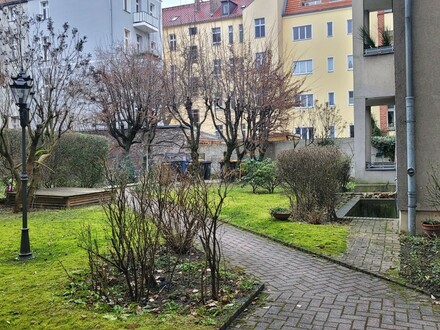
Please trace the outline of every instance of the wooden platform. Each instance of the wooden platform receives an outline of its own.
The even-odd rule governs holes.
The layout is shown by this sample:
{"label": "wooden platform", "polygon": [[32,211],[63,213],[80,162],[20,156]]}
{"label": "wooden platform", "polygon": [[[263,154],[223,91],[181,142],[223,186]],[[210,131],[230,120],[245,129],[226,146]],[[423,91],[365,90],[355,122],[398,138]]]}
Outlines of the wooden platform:
{"label": "wooden platform", "polygon": [[[86,205],[97,204],[110,198],[111,192],[105,189],[99,188],[50,188],[48,189],[43,189],[37,190],[32,204],[31,205],[32,208],[47,208],[52,209],[67,208]],[[7,203],[10,205],[14,205],[15,201],[15,192],[7,193]]]}

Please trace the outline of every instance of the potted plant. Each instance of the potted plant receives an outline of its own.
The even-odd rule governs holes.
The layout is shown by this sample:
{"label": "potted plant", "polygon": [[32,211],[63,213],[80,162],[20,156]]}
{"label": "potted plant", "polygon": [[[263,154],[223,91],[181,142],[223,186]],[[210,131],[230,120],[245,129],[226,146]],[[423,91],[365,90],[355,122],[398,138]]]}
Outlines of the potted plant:
{"label": "potted plant", "polygon": [[290,209],[282,207],[276,207],[270,209],[270,213],[275,219],[280,220],[287,220],[290,216],[291,214]]}
{"label": "potted plant", "polygon": [[422,228],[425,236],[430,237],[440,236],[440,221],[436,219],[430,218],[426,218],[422,223]]}

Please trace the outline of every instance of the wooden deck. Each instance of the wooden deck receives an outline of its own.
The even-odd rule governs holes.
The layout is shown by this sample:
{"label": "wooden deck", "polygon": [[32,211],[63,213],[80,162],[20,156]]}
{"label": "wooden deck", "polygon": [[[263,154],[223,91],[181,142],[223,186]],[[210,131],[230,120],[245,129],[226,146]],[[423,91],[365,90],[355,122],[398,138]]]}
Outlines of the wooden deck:
{"label": "wooden deck", "polygon": [[[99,188],[50,188],[48,189],[43,189],[37,190],[31,205],[32,208],[45,208],[52,209],[67,208],[94,204],[98,204],[101,202],[109,199],[111,192],[105,189]],[[7,203],[12,206],[15,202],[15,192],[7,193]]]}

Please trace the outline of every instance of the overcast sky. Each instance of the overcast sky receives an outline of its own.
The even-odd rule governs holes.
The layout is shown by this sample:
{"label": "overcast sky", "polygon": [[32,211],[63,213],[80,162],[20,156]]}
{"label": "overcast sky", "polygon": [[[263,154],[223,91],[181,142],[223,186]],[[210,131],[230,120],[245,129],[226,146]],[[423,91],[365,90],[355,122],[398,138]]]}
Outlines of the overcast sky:
{"label": "overcast sky", "polygon": [[193,3],[194,3],[194,0],[163,0],[162,4],[162,8],[164,8],[176,6],[184,4]]}

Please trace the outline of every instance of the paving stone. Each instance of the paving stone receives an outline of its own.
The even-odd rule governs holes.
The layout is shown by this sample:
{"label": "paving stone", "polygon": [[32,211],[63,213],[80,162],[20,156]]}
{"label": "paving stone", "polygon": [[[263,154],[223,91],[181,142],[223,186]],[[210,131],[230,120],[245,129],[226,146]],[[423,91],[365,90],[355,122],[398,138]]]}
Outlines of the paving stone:
{"label": "paving stone", "polygon": [[[235,327],[241,329],[343,329],[440,329],[440,312],[431,305],[430,298],[409,289],[397,288],[386,281],[286,247],[261,237],[225,225],[223,228],[222,245],[224,256],[233,263],[243,267],[248,273],[256,275],[266,286],[266,292],[270,293],[264,305],[257,305],[250,308],[240,318]],[[388,249],[375,249],[373,254],[369,254],[368,258],[378,258],[378,255],[387,253]],[[374,232],[363,222],[361,226],[365,232]],[[367,257],[365,249],[357,252]],[[373,229],[379,231],[386,228],[378,226]],[[375,246],[370,241],[369,246]],[[383,236],[379,235],[384,242]],[[364,265],[368,263],[364,260]]]}

